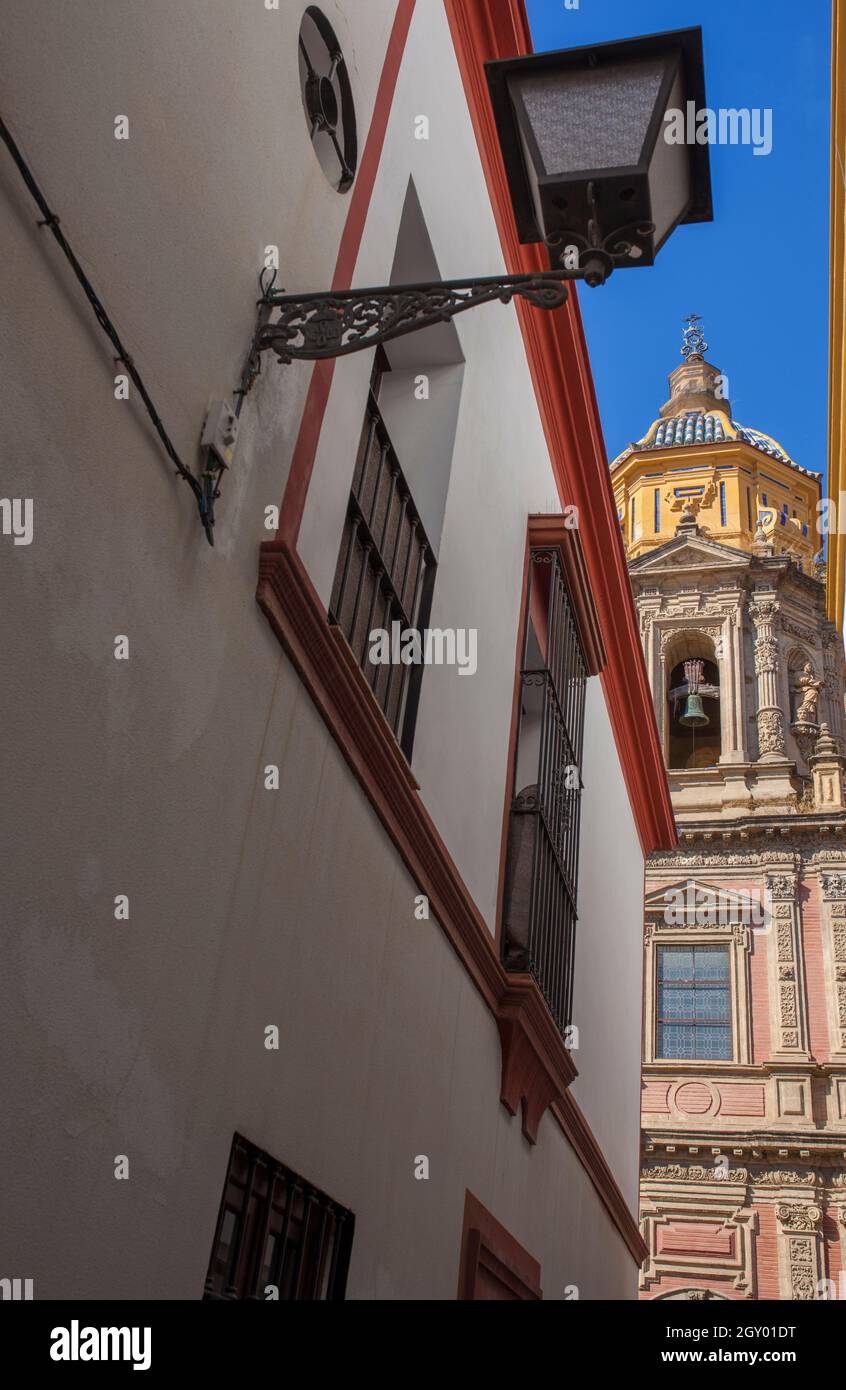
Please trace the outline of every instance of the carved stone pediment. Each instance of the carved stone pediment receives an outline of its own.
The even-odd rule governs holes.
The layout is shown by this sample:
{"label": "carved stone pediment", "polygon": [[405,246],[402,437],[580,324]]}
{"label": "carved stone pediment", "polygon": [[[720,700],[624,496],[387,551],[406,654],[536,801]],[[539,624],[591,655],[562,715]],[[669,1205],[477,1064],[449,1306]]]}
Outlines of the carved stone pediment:
{"label": "carved stone pediment", "polygon": [[695,537],[677,537],[672,540],[630,563],[629,568],[633,581],[637,581],[640,576],[668,573],[689,568],[696,571],[697,575],[716,570],[748,570],[752,558],[745,551],[699,536]]}
{"label": "carved stone pediment", "polygon": [[727,883],[717,884],[691,877],[686,877],[650,892],[645,899],[645,913],[648,921],[659,927],[676,928],[705,926],[729,928],[736,923],[742,923],[749,920],[750,900],[748,892],[735,890]]}

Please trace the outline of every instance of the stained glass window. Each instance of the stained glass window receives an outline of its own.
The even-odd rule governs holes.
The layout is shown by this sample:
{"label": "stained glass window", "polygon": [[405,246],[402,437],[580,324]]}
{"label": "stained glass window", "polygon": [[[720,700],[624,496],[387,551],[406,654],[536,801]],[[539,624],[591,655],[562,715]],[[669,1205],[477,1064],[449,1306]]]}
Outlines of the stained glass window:
{"label": "stained glass window", "polygon": [[683,1060],[732,1060],[729,947],[725,946],[680,946],[659,947],[657,955],[657,1057]]}

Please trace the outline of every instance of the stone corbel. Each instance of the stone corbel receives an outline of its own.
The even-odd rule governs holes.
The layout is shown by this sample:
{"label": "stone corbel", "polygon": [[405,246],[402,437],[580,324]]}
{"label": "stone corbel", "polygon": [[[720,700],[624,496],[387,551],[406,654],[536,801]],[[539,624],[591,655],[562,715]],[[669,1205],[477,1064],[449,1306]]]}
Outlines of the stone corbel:
{"label": "stone corbel", "polygon": [[496,1015],[502,1050],[501,1101],[512,1116],[522,1110],[522,1129],[525,1137],[531,1144],[536,1144],[539,1122],[546,1111],[554,1102],[562,1100],[578,1072],[535,982],[529,975],[512,974],[498,1003]]}

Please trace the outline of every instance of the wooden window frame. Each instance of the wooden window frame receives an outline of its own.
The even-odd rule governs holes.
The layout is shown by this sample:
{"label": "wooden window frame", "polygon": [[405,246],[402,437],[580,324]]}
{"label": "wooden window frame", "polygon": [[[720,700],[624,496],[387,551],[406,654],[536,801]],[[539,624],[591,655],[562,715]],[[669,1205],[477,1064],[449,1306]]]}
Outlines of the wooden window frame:
{"label": "wooden window frame", "polygon": [[[276,1287],[278,1301],[344,1301],[355,1223],[353,1213],[236,1131],[230,1147],[205,1284],[204,1299],[214,1301],[266,1301],[264,1289]],[[234,1218],[231,1242],[222,1243],[227,1216]],[[265,1262],[271,1238],[273,1254],[266,1272]],[[290,1295],[280,1296],[290,1277]],[[292,1233],[296,1226],[299,1239],[294,1241]],[[299,1200],[300,1216],[295,1214]],[[288,1262],[293,1253],[293,1268]]]}
{"label": "wooden window frame", "polygon": [[458,1301],[475,1301],[482,1273],[498,1281],[511,1297],[502,1301],[540,1301],[543,1297],[541,1285],[541,1266],[470,1191],[466,1189],[457,1296]]}
{"label": "wooden window frame", "polygon": [[[420,663],[374,666],[369,659],[369,633],[377,627],[392,632],[392,623],[399,622],[403,631],[415,631],[422,640],[429,623],[438,561],[429,540],[380,409],[380,386],[391,367],[381,346],[375,356],[344,527],[341,535],[328,616],[346,642],[407,761],[411,762],[424,666]],[[379,503],[385,502],[384,515],[379,523]],[[372,495],[367,497],[368,484],[372,483]]]}
{"label": "wooden window frame", "polygon": [[[520,683],[510,761],[509,782],[511,789],[500,934],[503,965],[511,971],[528,971],[538,983],[558,1027],[564,1032],[571,1023],[577,910],[583,748],[587,681],[590,670],[563,555],[557,544],[538,545],[530,541],[521,616],[522,630],[518,675]],[[518,786],[518,767],[523,739],[535,715],[536,760],[529,763],[535,781]],[[570,766],[576,769],[575,787],[566,772]]]}

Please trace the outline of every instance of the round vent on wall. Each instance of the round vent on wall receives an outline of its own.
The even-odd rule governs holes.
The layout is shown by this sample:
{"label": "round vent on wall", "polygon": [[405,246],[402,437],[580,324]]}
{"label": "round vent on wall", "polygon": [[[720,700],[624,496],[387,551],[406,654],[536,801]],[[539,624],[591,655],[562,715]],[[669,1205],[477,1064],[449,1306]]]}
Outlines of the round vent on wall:
{"label": "round vent on wall", "polygon": [[351,187],[356,171],[358,154],[355,111],[346,62],[334,31],[327,18],[317,6],[309,6],[303,16],[299,37],[299,71],[304,111],[314,151],[328,182],[341,194]]}
{"label": "round vent on wall", "polygon": [[684,1115],[691,1116],[705,1115],[714,1109],[716,1096],[712,1088],[707,1082],[683,1082],[678,1085],[672,1098],[675,1109]]}

